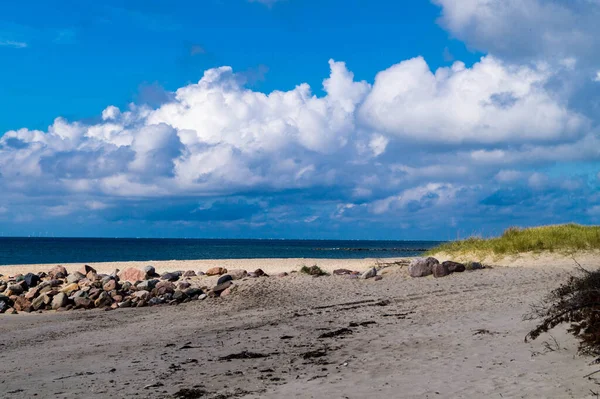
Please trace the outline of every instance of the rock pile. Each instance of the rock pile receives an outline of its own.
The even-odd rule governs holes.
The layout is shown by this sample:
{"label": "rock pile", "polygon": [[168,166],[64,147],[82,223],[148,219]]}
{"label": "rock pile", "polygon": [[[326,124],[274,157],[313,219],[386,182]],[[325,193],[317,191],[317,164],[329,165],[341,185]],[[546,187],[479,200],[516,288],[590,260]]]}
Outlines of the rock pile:
{"label": "rock pile", "polygon": [[[435,258],[431,257],[425,258],[416,258],[412,260],[408,268],[409,274],[412,278],[424,277],[432,275],[436,278],[444,277],[454,273],[464,272],[467,268],[465,264],[451,261],[445,261],[441,263]],[[477,262],[469,262],[469,270],[476,270],[484,268],[482,264]]]}
{"label": "rock pile", "polygon": [[[85,265],[80,270],[70,273],[62,266],[56,266],[46,273],[19,275],[10,278],[0,276],[0,313],[13,313],[51,310],[62,311],[74,309],[87,309],[98,308],[108,310],[120,308],[150,306],[162,304],[175,304],[204,299],[208,296],[215,297],[232,293],[233,280],[243,278],[249,274],[244,271],[232,271],[230,276],[225,269],[211,270],[211,275],[221,275],[216,286],[211,289],[199,286],[200,280],[190,280],[197,274],[193,271],[178,271],[159,275],[151,265],[142,270],[135,268],[128,268],[122,271],[116,270],[111,274],[99,274],[92,266]],[[253,275],[266,275],[259,268]]]}

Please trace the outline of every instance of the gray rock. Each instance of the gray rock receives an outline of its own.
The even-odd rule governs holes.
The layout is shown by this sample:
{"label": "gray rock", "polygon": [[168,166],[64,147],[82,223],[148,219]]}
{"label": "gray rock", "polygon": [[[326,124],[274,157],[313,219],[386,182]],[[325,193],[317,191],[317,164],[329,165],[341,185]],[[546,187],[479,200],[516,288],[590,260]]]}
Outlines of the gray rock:
{"label": "gray rock", "polygon": [[426,258],[417,258],[412,260],[409,266],[408,270],[410,276],[414,278],[419,277],[425,277],[431,275],[433,272],[433,266],[440,263],[438,260],[432,257]]}
{"label": "gray rock", "polygon": [[471,262],[470,266],[471,270],[480,270],[485,268],[483,264],[479,262]]}
{"label": "gray rock", "polygon": [[163,280],[169,281],[173,282],[179,280],[180,275],[177,273],[166,273],[161,276],[162,281]]}
{"label": "gray rock", "polygon": [[212,292],[218,296],[225,290],[230,287],[233,283],[231,280],[226,281],[226,282],[219,284],[212,289]]}
{"label": "gray rock", "polygon": [[228,273],[232,278],[233,280],[237,280],[242,279],[248,276],[248,274],[246,270],[242,269],[234,269],[236,270],[232,270],[228,271]]}
{"label": "gray rock", "polygon": [[446,266],[450,274],[451,273],[457,272],[458,273],[463,272],[466,270],[465,265],[460,263],[450,261],[446,261],[442,263],[442,264]]}
{"label": "gray rock", "polygon": [[435,278],[439,278],[447,276],[451,273],[448,268],[445,261],[444,263],[440,264],[438,263],[433,265],[432,271],[433,275]]}
{"label": "gray rock", "polygon": [[55,310],[64,307],[68,304],[68,300],[67,295],[61,292],[54,296],[51,303],[52,309]]}
{"label": "gray rock", "polygon": [[85,278],[85,276],[79,272],[78,273],[77,271],[72,273],[67,276],[67,282],[70,283],[76,283]]}
{"label": "gray rock", "polygon": [[155,288],[159,280],[155,279],[151,279],[153,280],[145,280],[139,283],[138,283],[136,287],[140,290],[145,290],[150,291],[154,288]]}
{"label": "gray rock", "polygon": [[226,282],[231,281],[233,280],[232,276],[228,274],[225,274],[218,279],[217,284],[218,285],[220,285]]}
{"label": "gray rock", "polygon": [[361,274],[360,278],[363,279],[367,279],[375,277],[377,275],[377,271],[375,267],[374,267],[370,269]]}

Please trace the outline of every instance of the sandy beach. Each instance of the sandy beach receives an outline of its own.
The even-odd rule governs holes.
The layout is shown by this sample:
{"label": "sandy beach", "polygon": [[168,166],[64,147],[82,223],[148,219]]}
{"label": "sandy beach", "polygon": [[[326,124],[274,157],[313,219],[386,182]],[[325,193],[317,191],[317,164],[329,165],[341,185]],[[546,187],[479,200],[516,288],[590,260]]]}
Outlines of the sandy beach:
{"label": "sandy beach", "polygon": [[[150,398],[195,397],[218,398],[368,398],[595,398],[599,388],[593,379],[583,377],[599,368],[577,354],[576,341],[561,328],[528,344],[523,339],[534,323],[521,320],[528,308],[575,271],[572,263],[555,262],[562,267],[544,267],[531,262],[528,267],[496,267],[478,271],[457,273],[444,278],[409,278],[406,267],[394,265],[381,269],[382,281],[348,279],[342,276],[312,277],[295,273],[285,277],[237,280],[238,289],[229,296],[177,305],[107,311],[94,310],[36,314],[0,315],[0,397],[75,398],[85,397]],[[260,267],[268,273],[296,270],[301,266],[316,263],[328,271],[339,268],[363,270],[378,263],[377,259],[351,260],[265,259],[251,260],[115,263],[92,265],[102,271],[152,264],[159,270],[201,270],[213,266],[252,269]],[[1,274],[46,270],[50,265],[0,267]],[[596,266],[593,256],[579,261],[586,267]],[[68,269],[82,265],[66,265]]]}

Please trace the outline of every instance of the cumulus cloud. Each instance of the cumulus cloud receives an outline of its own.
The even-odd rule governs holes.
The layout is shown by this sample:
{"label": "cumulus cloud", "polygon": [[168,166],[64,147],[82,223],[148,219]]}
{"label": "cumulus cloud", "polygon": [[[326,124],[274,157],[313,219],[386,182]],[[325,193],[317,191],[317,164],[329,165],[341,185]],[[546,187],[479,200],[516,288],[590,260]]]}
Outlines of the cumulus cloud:
{"label": "cumulus cloud", "polygon": [[[125,110],[108,105],[95,125],[59,118],[45,131],[23,129],[6,132],[0,139],[0,190],[8,194],[3,201],[23,223],[26,210],[37,209],[49,218],[92,217],[110,221],[130,219],[163,222],[208,223],[242,221],[252,228],[272,229],[274,225],[348,223],[357,220],[392,224],[397,217],[406,228],[418,226],[455,225],[460,218],[473,217],[482,207],[513,203],[501,190],[502,185],[520,181],[520,196],[537,197],[546,187],[558,187],[533,170],[560,160],[599,160],[598,139],[587,118],[569,108],[546,84],[558,73],[554,67],[541,65],[517,66],[487,55],[470,68],[459,62],[450,67],[432,71],[422,57],[404,61],[378,73],[373,84],[357,80],[343,62],[330,61],[330,75],[323,82],[324,97],[315,96],[308,84],[300,83],[293,90],[264,93],[249,89],[230,66],[207,70],[201,80],[170,93],[162,105],[132,104]],[[586,195],[586,186],[573,183],[563,187],[576,191],[569,196]],[[423,215],[429,211],[442,216],[425,221]]]}

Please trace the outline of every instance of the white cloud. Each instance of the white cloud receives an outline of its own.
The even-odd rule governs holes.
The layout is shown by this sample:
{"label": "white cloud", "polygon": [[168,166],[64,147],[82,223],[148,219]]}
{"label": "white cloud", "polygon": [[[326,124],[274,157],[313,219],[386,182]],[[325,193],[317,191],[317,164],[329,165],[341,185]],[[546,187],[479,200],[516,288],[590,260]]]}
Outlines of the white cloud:
{"label": "white cloud", "polygon": [[437,142],[461,143],[465,142],[496,143],[508,140],[519,142],[557,140],[576,135],[585,123],[585,118],[571,111],[542,86],[553,73],[548,69],[506,65],[489,55],[468,69],[459,61],[450,68],[441,68],[433,73],[423,59],[419,57],[395,65],[377,75],[373,88],[366,99],[360,111],[364,121],[375,129],[410,140]]}
{"label": "white cloud", "polygon": [[[289,91],[274,91],[267,94],[247,89],[228,66],[207,70],[199,82],[181,88],[167,97],[169,101],[156,108],[133,104],[123,110],[111,105],[102,112],[100,123],[90,124],[57,118],[46,132],[26,129],[10,131],[0,137],[0,191],[11,195],[3,200],[10,209],[30,209],[22,198],[50,198],[53,205],[42,208],[47,216],[63,217],[79,212],[104,213],[144,214],[152,201],[160,201],[157,219],[172,206],[176,221],[200,215],[198,202],[181,211],[179,202],[236,195],[251,199],[278,221],[293,215],[299,222],[322,223],[329,219],[348,220],[359,215],[369,218],[439,209],[452,213],[452,206],[473,209],[478,193],[522,179],[534,189],[543,189],[543,179],[531,176],[528,166],[535,162],[552,164],[557,160],[600,159],[600,145],[588,120],[572,110],[544,85],[559,72],[551,66],[516,66],[488,56],[468,69],[462,62],[432,72],[422,58],[407,60],[378,73],[373,85],[357,81],[343,62],[330,61],[331,74],[323,83],[325,95],[318,98],[304,82]],[[291,192],[305,197],[295,209],[288,196],[283,205],[277,205],[276,195],[286,196]],[[223,218],[242,218],[225,209]],[[263,225],[265,216],[249,221],[254,225]],[[466,143],[465,149],[457,150],[458,143]]]}

